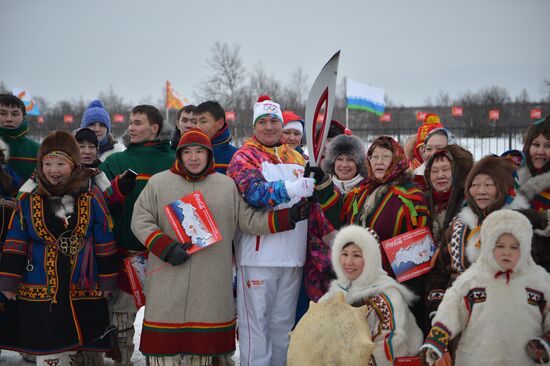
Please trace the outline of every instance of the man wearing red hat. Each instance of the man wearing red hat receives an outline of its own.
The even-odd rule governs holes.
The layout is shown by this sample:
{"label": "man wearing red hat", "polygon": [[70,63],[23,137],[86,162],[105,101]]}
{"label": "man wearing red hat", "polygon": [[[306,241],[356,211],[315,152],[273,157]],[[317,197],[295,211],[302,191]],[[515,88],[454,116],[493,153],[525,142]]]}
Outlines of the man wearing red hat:
{"label": "man wearing red hat", "polygon": [[[241,365],[268,366],[285,365],[289,338],[288,332],[293,327],[303,265],[306,257],[307,220],[297,223],[294,230],[268,235],[257,236],[241,233],[235,240],[235,254],[238,271],[237,278],[237,301],[239,324],[239,341]],[[280,143],[283,125],[283,119],[280,106],[267,98],[261,97],[254,107],[253,134],[235,154],[226,172],[235,182],[244,199],[254,207],[283,209],[313,194],[313,178],[303,178],[305,161],[302,155],[287,145]]]}
{"label": "man wearing red hat", "polygon": [[[306,205],[300,203],[287,210],[254,210],[246,204],[232,179],[214,171],[213,149],[209,136],[197,129],[191,129],[182,136],[177,147],[175,161],[172,167],[151,177],[135,204],[132,221],[132,231],[149,250],[148,270],[152,275],[147,277],[146,296],[147,301],[140,344],[140,351],[147,356],[147,364],[170,366],[232,365],[231,356],[235,348],[235,315],[232,282],[232,242],[236,231],[256,235],[261,235],[294,228],[295,223],[307,217]],[[190,255],[186,251],[192,246],[188,243],[179,243],[172,226],[164,211],[165,206],[197,191],[201,192],[222,237],[220,241]],[[184,354],[184,361],[179,357]]]}

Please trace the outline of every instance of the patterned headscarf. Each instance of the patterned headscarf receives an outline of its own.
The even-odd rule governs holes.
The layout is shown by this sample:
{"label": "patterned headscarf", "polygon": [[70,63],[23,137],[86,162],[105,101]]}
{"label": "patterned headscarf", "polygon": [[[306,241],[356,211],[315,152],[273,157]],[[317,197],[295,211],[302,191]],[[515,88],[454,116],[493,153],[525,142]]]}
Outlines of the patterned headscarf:
{"label": "patterned headscarf", "polygon": [[[176,150],[176,159],[174,164],[170,169],[172,172],[181,176],[188,181],[199,181],[203,179],[208,175],[214,173],[214,159],[212,146],[210,140],[206,134],[197,128],[193,128],[182,135]],[[181,159],[181,151],[187,146],[199,146],[207,149],[209,154],[206,168],[202,172],[197,175],[190,173],[185,167]]]}
{"label": "patterned headscarf", "polygon": [[[368,150],[367,154],[368,158],[367,163],[368,177],[367,179],[370,184],[377,186],[388,183],[395,180],[404,174],[408,167],[408,162],[403,147],[394,139],[388,136],[379,136],[372,144]],[[392,151],[392,160],[383,178],[379,179],[374,176],[373,170],[370,161],[370,159],[376,147],[384,148]]]}

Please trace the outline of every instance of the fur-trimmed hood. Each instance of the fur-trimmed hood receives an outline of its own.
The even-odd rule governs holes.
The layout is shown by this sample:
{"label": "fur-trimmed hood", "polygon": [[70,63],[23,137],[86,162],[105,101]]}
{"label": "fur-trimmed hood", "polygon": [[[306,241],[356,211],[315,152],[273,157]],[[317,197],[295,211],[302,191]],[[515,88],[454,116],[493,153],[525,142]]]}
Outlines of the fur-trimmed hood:
{"label": "fur-trimmed hood", "polygon": [[430,180],[430,174],[433,163],[438,158],[444,156],[448,158],[451,162],[453,178],[452,184],[453,188],[459,187],[464,189],[466,178],[474,165],[474,161],[472,153],[458,145],[449,145],[434,153],[426,163],[426,166],[424,174],[429,187],[432,188]]}
{"label": "fur-trimmed hood", "polygon": [[526,271],[535,266],[534,260],[531,255],[531,246],[533,234],[533,228],[527,217],[517,211],[502,209],[492,213],[486,218],[481,226],[481,249],[480,256],[477,261],[479,266],[488,270],[492,273],[495,273],[502,270],[495,260],[493,253],[496,242],[501,235],[507,233],[513,235],[519,242],[521,256],[514,270],[514,274]]}
{"label": "fur-trimmed hood", "polygon": [[[515,184],[514,172],[515,172],[514,164],[509,160],[503,157],[487,156],[477,162],[470,171],[466,179],[465,186],[465,195],[468,205],[478,216],[483,217],[503,207],[509,194],[514,190]],[[480,174],[485,174],[490,176],[496,185],[497,189],[497,195],[496,202],[484,209],[483,211],[478,208],[469,192],[473,179]]]}
{"label": "fur-trimmed hood", "polygon": [[[391,287],[396,288],[401,294],[408,304],[415,300],[415,295],[404,286],[398,283],[385,272],[382,267],[381,250],[377,234],[371,229],[355,225],[350,225],[343,228],[337,233],[333,243],[331,258],[333,268],[338,278],[331,283],[331,292],[342,291],[346,292],[346,302],[351,303],[379,294]],[[340,262],[340,257],[344,247],[347,243],[352,243],[358,246],[362,251],[364,262],[364,266],[363,271],[358,278],[350,282],[345,276],[344,271]]]}
{"label": "fur-trimmed hood", "polygon": [[346,154],[355,162],[358,174],[366,178],[366,171],[365,160],[366,150],[363,142],[359,137],[352,135],[347,135],[343,134],[335,137],[331,140],[327,147],[325,157],[322,168],[327,173],[335,176],[334,166],[336,159],[339,155]]}
{"label": "fur-trimmed hood", "polygon": [[[528,128],[526,135],[524,144],[523,151],[525,158],[525,163],[531,175],[537,174],[533,165],[529,150],[534,139],[543,133],[546,137],[550,136],[550,115],[544,118],[544,119],[536,121]],[[542,167],[542,172],[546,172],[550,171],[550,161],[546,161],[548,162]]]}

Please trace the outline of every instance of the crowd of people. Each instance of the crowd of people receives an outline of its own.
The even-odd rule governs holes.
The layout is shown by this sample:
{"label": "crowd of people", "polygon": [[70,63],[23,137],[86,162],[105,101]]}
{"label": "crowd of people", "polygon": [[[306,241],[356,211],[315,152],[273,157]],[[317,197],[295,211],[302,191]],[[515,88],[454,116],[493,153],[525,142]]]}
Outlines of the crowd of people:
{"label": "crowd of people", "polygon": [[[341,292],[350,306],[367,306],[367,321],[374,346],[368,365],[392,365],[401,357],[418,357],[421,363],[433,365],[447,357],[456,365],[524,365],[550,363],[550,274],[550,116],[535,122],[527,129],[523,150],[488,155],[476,161],[435,114],[429,114],[414,136],[402,145],[391,136],[379,136],[369,145],[338,121],[331,121],[321,165],[311,164],[304,148],[304,119],[263,95],[254,105],[251,135],[239,149],[233,146],[223,107],[216,100],[181,108],[172,126],[153,105],[138,105],[131,110],[128,128],[120,143],[112,136],[109,112],[95,99],[83,114],[79,128],[72,132],[52,131],[40,144],[26,137],[29,127],[23,102],[13,95],[3,93],[0,97],[0,187],[1,191],[0,318],[0,348],[20,352],[23,358],[39,365],[104,365],[107,357],[122,366],[132,365],[134,326],[137,309],[124,259],[146,253],[145,309],[139,350],[146,356],[148,365],[232,365],[238,337],[241,365],[286,365],[290,332],[308,310],[309,301],[322,303]],[[223,238],[217,243],[190,255],[191,242],[180,242],[164,207],[199,190]],[[417,229],[427,229],[433,243],[429,271],[403,281],[381,243],[398,239]]]}

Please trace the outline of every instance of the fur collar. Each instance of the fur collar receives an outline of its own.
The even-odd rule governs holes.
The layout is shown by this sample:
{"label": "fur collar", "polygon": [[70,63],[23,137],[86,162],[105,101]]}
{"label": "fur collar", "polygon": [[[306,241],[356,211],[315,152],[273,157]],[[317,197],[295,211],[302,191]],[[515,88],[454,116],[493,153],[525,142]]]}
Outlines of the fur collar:
{"label": "fur collar", "polygon": [[341,194],[346,194],[352,190],[354,188],[360,184],[364,179],[359,173],[358,175],[357,175],[353,178],[349,180],[346,181],[340,180],[335,176],[337,175],[332,176],[332,179],[334,183],[334,185],[338,190]]}
{"label": "fur collar", "polygon": [[[457,217],[467,228],[466,235],[470,235],[473,231],[477,229],[479,225],[479,220],[476,214],[472,211],[470,207],[466,206],[460,212]],[[476,245],[480,239],[480,234],[478,229],[478,231],[465,240],[465,251],[467,259],[470,263],[474,263],[480,255],[480,248]]]}
{"label": "fur collar", "polygon": [[[392,278],[382,269],[381,250],[378,239],[374,231],[355,225],[351,225],[341,229],[335,237],[331,255],[332,265],[337,277],[331,284],[331,294],[333,295],[337,292],[344,292],[346,300],[350,304],[366,298],[375,296],[385,291],[390,288],[394,288],[399,291],[408,303],[414,301],[415,295],[402,285],[398,283]],[[353,243],[361,248],[364,261],[364,266],[362,272],[357,279],[350,281],[345,277],[344,270],[340,262],[340,258],[343,248],[349,243]]]}
{"label": "fur collar", "polygon": [[531,175],[527,167],[522,167],[518,172],[518,179],[520,184],[520,188],[518,193],[514,199],[506,208],[515,209],[526,209],[531,208],[531,202],[537,194],[550,188],[550,171],[534,176]]}

